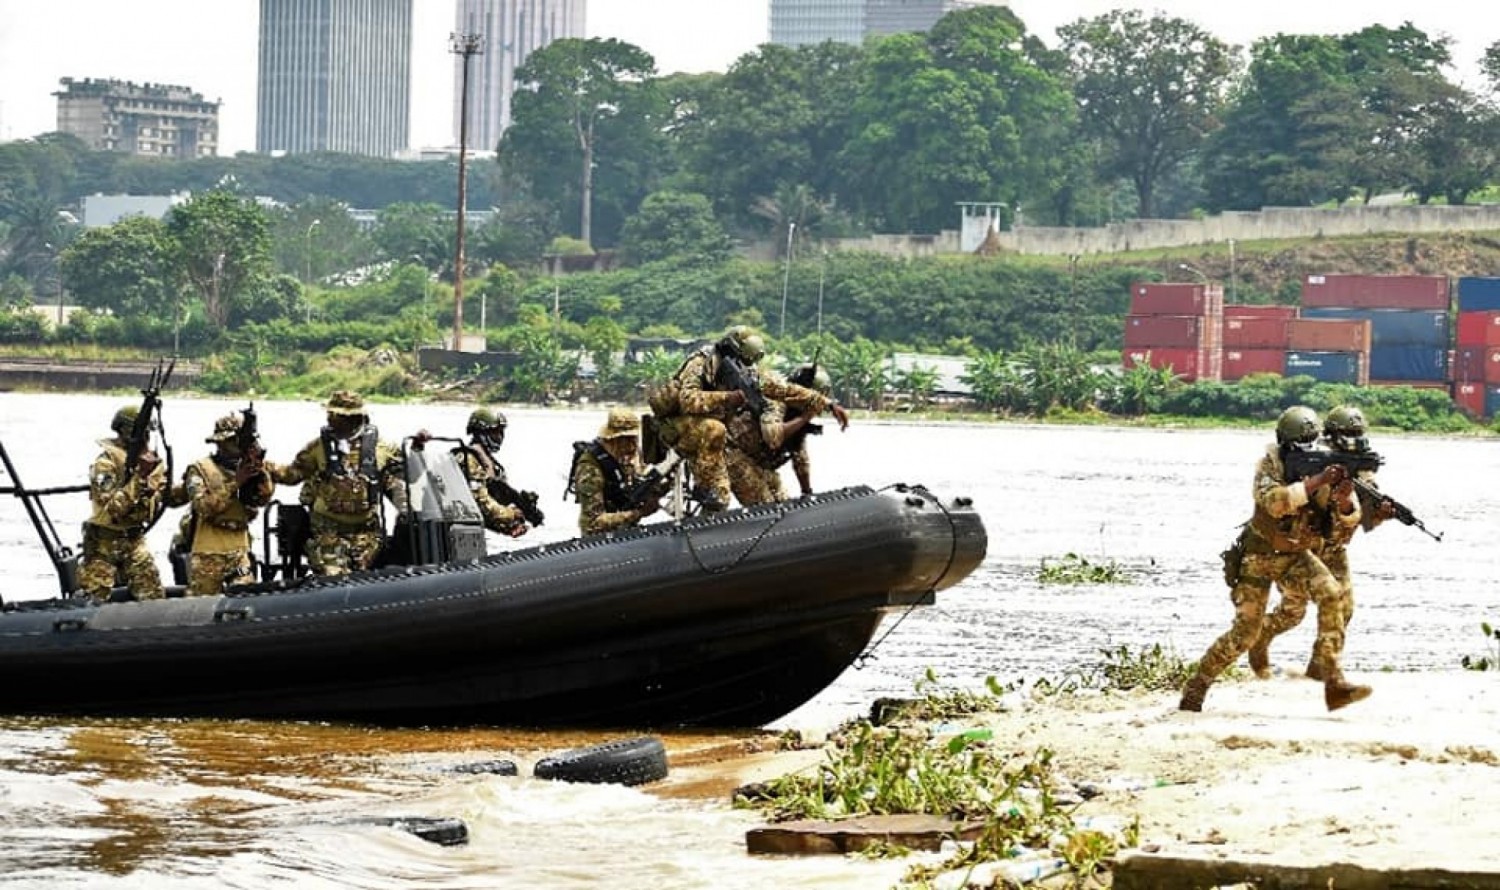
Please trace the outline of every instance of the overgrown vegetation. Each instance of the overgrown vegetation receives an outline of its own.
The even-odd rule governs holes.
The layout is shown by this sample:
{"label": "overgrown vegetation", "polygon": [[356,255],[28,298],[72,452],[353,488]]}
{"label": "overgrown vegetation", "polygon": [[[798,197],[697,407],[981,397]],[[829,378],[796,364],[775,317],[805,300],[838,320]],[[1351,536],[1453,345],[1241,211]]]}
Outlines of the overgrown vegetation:
{"label": "overgrown vegetation", "polygon": [[1071,551],[1053,562],[1043,557],[1036,579],[1042,584],[1065,585],[1098,584],[1126,584],[1132,581],[1130,573],[1112,558],[1100,562],[1093,562]]}
{"label": "overgrown vegetation", "polygon": [[1500,628],[1493,627],[1487,622],[1482,622],[1480,626],[1489,648],[1487,654],[1477,657],[1466,655],[1462,657],[1461,664],[1466,669],[1476,671],[1500,670]]}

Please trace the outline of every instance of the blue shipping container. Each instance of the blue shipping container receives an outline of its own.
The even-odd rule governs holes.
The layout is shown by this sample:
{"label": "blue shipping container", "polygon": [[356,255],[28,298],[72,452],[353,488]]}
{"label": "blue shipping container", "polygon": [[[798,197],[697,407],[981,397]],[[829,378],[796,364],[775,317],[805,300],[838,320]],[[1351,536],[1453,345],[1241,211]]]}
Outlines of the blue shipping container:
{"label": "blue shipping container", "polygon": [[1372,350],[1384,346],[1426,346],[1448,348],[1451,344],[1448,313],[1443,310],[1363,309],[1351,308],[1313,308],[1301,309],[1301,317],[1312,319],[1351,320],[1370,320]]}
{"label": "blue shipping container", "polygon": [[1360,353],[1350,352],[1299,351],[1286,353],[1283,376],[1307,376],[1321,382],[1358,384],[1360,380]]}
{"label": "blue shipping container", "polygon": [[1370,350],[1369,379],[1381,381],[1394,380],[1422,381],[1426,382],[1447,380],[1447,349],[1422,346],[1390,346]]}
{"label": "blue shipping container", "polygon": [[1500,415],[1500,386],[1490,386],[1486,388],[1485,411],[1486,418],[1494,418]]}
{"label": "blue shipping container", "polygon": [[1458,308],[1460,312],[1500,310],[1500,277],[1460,277],[1457,284]]}

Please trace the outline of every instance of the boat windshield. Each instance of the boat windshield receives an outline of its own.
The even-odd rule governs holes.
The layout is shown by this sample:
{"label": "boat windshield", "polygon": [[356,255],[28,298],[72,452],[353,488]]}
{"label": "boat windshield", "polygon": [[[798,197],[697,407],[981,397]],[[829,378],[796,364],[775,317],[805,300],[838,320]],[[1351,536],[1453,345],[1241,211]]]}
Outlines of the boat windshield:
{"label": "boat windshield", "polygon": [[451,522],[481,524],[482,516],[470,491],[467,478],[450,453],[444,449],[433,448],[429,449],[407,449],[405,456],[406,477],[410,496],[410,506],[418,519]]}

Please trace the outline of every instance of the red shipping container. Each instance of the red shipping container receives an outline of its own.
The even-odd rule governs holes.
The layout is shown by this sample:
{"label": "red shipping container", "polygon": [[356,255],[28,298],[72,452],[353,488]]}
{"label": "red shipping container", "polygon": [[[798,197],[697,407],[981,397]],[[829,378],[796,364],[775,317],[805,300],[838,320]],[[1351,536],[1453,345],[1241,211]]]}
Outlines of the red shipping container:
{"label": "red shipping container", "polygon": [[1456,342],[1459,347],[1472,346],[1500,346],[1500,311],[1460,312],[1458,316]]}
{"label": "red shipping container", "polygon": [[1259,349],[1275,349],[1286,350],[1288,343],[1288,319],[1268,316],[1239,317],[1226,315],[1223,320],[1222,329],[1222,343],[1225,348],[1233,347]]}
{"label": "red shipping container", "polygon": [[1475,418],[1485,417],[1486,387],[1481,383],[1455,383],[1453,389],[1453,400],[1461,410]]}
{"label": "red shipping container", "polygon": [[1213,315],[1222,310],[1223,292],[1222,286],[1190,283],[1146,283],[1138,282],[1132,285],[1129,313],[1133,315],[1185,315],[1204,316]]}
{"label": "red shipping container", "polygon": [[1462,383],[1471,382],[1482,382],[1485,377],[1486,358],[1487,348],[1480,346],[1470,346],[1457,348],[1453,354],[1453,359],[1450,365],[1452,375],[1454,382]]}
{"label": "red shipping container", "polygon": [[1298,307],[1292,306],[1237,304],[1226,304],[1223,309],[1223,315],[1226,319],[1231,318],[1273,318],[1285,320],[1297,317],[1298,313]]}
{"label": "red shipping container", "polygon": [[1483,382],[1490,384],[1500,384],[1500,348],[1487,348],[1484,353]]}
{"label": "red shipping container", "polygon": [[1206,326],[1202,317],[1189,315],[1130,315],[1125,318],[1124,346],[1128,348],[1157,347],[1200,348],[1210,344],[1203,343]]}
{"label": "red shipping container", "polygon": [[1210,354],[1208,350],[1176,348],[1151,348],[1149,349],[1127,349],[1123,351],[1123,365],[1127,370],[1142,365],[1154,368],[1171,368],[1175,375],[1190,381],[1210,378],[1200,377],[1200,373],[1211,370]]}
{"label": "red shipping container", "polygon": [[1287,321],[1287,347],[1289,351],[1310,351],[1369,352],[1371,341],[1371,324],[1369,320],[1325,319],[1299,319]]}
{"label": "red shipping container", "polygon": [[1281,376],[1285,365],[1286,349],[1225,349],[1222,354],[1222,379],[1227,381],[1240,379],[1252,373],[1273,373]]}
{"label": "red shipping container", "polygon": [[1333,308],[1373,308],[1447,310],[1450,304],[1448,279],[1444,276],[1386,275],[1309,275],[1303,281],[1301,305],[1308,307]]}

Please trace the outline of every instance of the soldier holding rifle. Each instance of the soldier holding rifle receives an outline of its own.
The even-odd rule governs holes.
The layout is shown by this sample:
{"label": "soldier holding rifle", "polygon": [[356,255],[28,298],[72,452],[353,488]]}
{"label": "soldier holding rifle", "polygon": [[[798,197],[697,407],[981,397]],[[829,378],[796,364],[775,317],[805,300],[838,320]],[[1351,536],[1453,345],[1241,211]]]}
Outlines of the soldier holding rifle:
{"label": "soldier holding rifle", "polygon": [[188,595],[216,595],[229,583],[253,581],[249,529],[259,509],[270,501],[274,487],[257,435],[253,402],[243,413],[236,412],[219,418],[206,442],[216,446],[214,453],[195,462],[184,473],[184,483],[191,505]]}
{"label": "soldier holding rifle", "polygon": [[567,492],[574,494],[579,504],[579,527],[582,535],[636,526],[641,520],[659,509],[660,491],[641,491],[642,470],[639,460],[641,420],[626,408],[612,408],[596,439],[590,442],[577,442]]}

